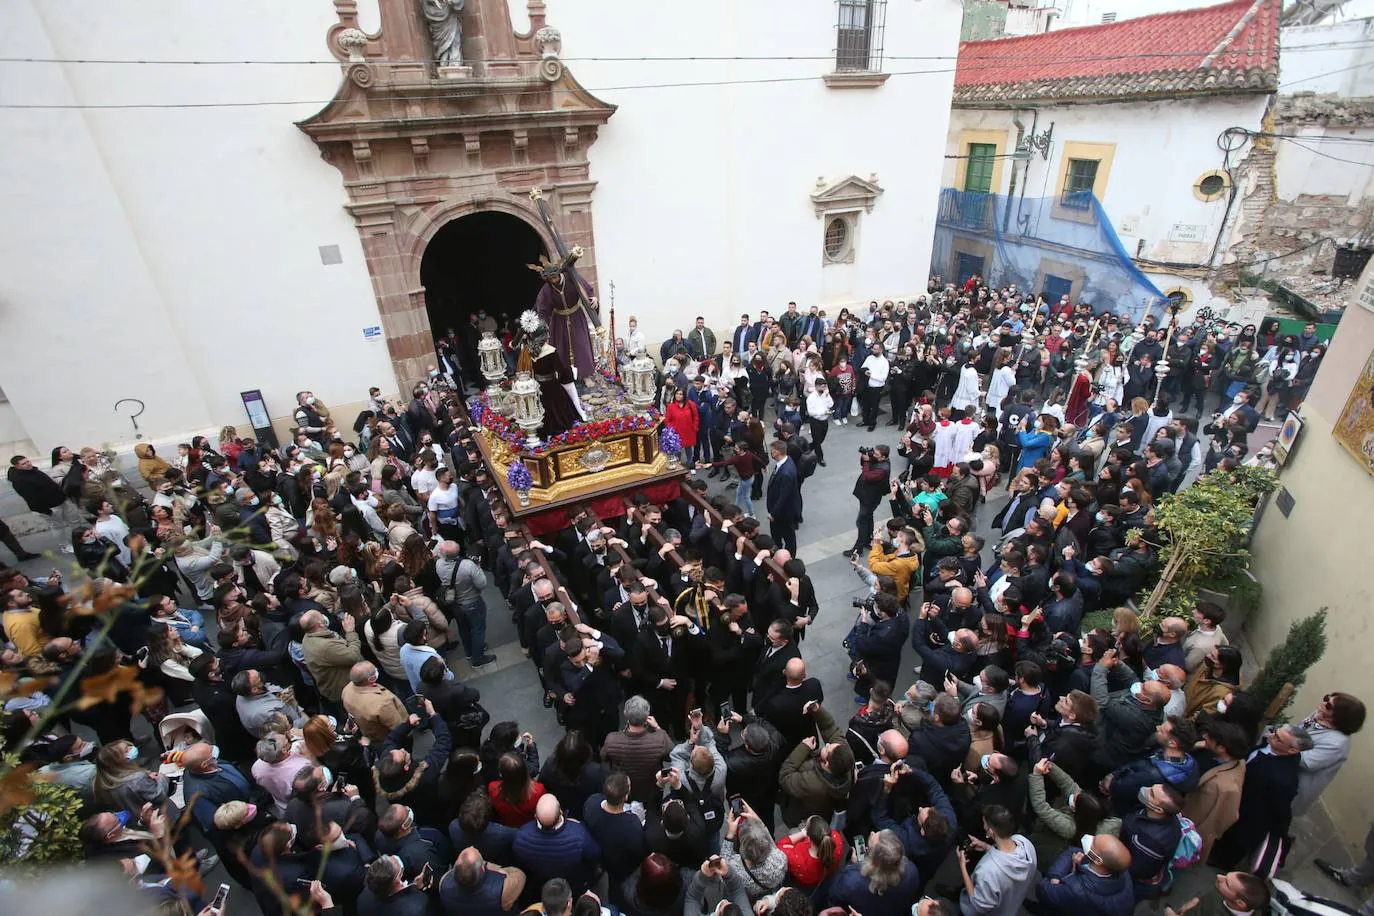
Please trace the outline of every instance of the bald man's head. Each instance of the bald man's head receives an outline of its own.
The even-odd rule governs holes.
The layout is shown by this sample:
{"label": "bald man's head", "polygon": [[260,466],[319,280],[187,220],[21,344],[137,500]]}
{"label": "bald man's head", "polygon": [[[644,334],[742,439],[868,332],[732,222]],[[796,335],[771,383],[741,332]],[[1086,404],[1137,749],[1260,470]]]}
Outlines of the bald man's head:
{"label": "bald man's head", "polygon": [[1175,640],[1180,639],[1186,636],[1188,632],[1188,625],[1186,621],[1178,617],[1168,617],[1161,621],[1160,627],[1161,635],[1164,639]]}
{"label": "bald man's head", "polygon": [[454,875],[458,884],[466,888],[474,888],[478,886],[484,877],[485,863],[480,852],[474,847],[468,847],[460,852],[455,862]]}
{"label": "bald man's head", "polygon": [[1165,664],[1156,669],[1158,680],[1168,685],[1172,689],[1179,689],[1186,683],[1187,675],[1184,669],[1179,666],[1171,664]]}
{"label": "bald man's head", "polygon": [[214,752],[212,746],[205,742],[198,742],[185,749],[182,758],[182,765],[186,770],[198,773],[213,768],[215,761]]}
{"label": "bald man's head", "polygon": [[364,687],[371,683],[376,676],[376,668],[371,662],[363,661],[353,665],[350,670],[350,680],[353,685],[359,687]]}
{"label": "bald man's head", "polygon": [[444,540],[440,546],[440,554],[446,559],[453,560],[458,558],[460,553],[460,547],[457,542],[450,540]]}
{"label": "bald man's head", "polygon": [[951,591],[951,603],[956,607],[963,608],[967,608],[972,606],[974,599],[973,593],[969,588],[959,587]]}
{"label": "bald man's head", "polygon": [[800,658],[793,658],[787,662],[784,671],[784,676],[789,684],[797,684],[806,679],[806,670],[804,661]]}
{"label": "bald man's head", "polygon": [[1091,848],[1092,854],[1105,869],[1112,874],[1118,874],[1127,871],[1130,867],[1132,859],[1130,851],[1123,842],[1116,837],[1104,833],[1093,837]]}
{"label": "bald man's head", "polygon": [[1148,681],[1143,684],[1140,693],[1140,698],[1154,708],[1162,708],[1168,704],[1172,694],[1171,688],[1166,684],[1160,681]]}
{"label": "bald man's head", "polygon": [[880,734],[878,740],[878,749],[883,758],[889,762],[895,762],[901,760],[909,754],[909,743],[899,730],[890,729]]}
{"label": "bald man's head", "polygon": [[561,807],[556,797],[550,793],[541,797],[537,804],[535,818],[539,826],[544,829],[553,829],[557,827],[562,819]]}

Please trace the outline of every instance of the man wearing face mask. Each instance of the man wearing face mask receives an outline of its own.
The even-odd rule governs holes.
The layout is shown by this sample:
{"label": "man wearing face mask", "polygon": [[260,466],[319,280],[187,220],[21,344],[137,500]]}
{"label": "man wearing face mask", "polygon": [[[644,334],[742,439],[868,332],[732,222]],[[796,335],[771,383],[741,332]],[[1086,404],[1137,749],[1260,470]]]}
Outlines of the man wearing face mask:
{"label": "man wearing face mask", "polygon": [[346,832],[373,835],[376,825],[376,817],[356,786],[345,784],[336,788],[336,774],[326,766],[303,767],[292,780],[292,797],[287,806],[284,821],[298,827],[303,843],[312,846],[318,825],[334,822],[343,826]]}
{"label": "man wearing face mask", "polygon": [[1002,752],[981,755],[976,769],[957,768],[951,774],[951,797],[960,809],[960,823],[965,833],[977,836],[985,811],[992,807],[1000,807],[1007,810],[1018,825],[1023,815],[1027,797],[1027,779],[1013,759]]}
{"label": "man wearing face mask", "polygon": [[1196,741],[1196,732],[1191,722],[1180,717],[1171,717],[1162,722],[1154,731],[1159,750],[1147,759],[1134,761],[1116,769],[1103,780],[1101,787],[1104,793],[1109,795],[1116,813],[1123,814],[1135,807],[1140,788],[1156,784],[1168,784],[1184,795],[1194,790],[1198,784],[1200,772],[1196,761],[1190,752]]}
{"label": "man wearing face mask", "polygon": [[417,762],[405,747],[413,729],[421,723],[421,716],[413,715],[393,729],[382,744],[374,771],[379,796],[386,801],[405,804],[417,812],[423,824],[441,829],[446,826],[444,805],[440,804],[437,793],[440,776],[451,748],[450,733],[444,720],[436,714],[430,700],[424,699],[424,713],[435,739],[425,760]]}
{"label": "man wearing face mask", "polygon": [[245,485],[234,493],[239,515],[238,526],[243,530],[239,535],[242,539],[255,544],[266,544],[272,541],[270,526],[266,520],[264,503],[261,497]]}
{"label": "man wearing face mask", "polygon": [[1117,651],[1109,648],[1093,668],[1090,678],[1091,693],[1101,709],[1102,742],[1099,748],[1098,763],[1109,770],[1113,770],[1145,755],[1155,742],[1156,728],[1164,721],[1163,709],[1170,701],[1172,692],[1169,686],[1157,680],[1133,683],[1129,688],[1109,695],[1108,676],[1120,663]]}
{"label": "man wearing face mask", "polygon": [[442,874],[451,858],[449,841],[443,832],[430,827],[417,826],[414,812],[410,807],[394,804],[387,807],[378,820],[375,846],[380,856],[396,856],[403,865],[403,879],[413,882],[425,865],[429,865],[435,878]]}
{"label": "man wearing face mask", "polygon": [[297,407],[294,412],[293,416],[299,431],[322,445],[322,439],[327,418],[318,410],[318,401],[311,391],[306,390],[297,393]]}
{"label": "man wearing face mask", "polygon": [[1151,786],[1142,786],[1137,793],[1138,806],[1123,817],[1120,837],[1131,851],[1130,872],[1137,902],[1158,896],[1182,834],[1182,829],[1178,816],[1182,808],[1183,795],[1171,786],[1162,783]]}
{"label": "man wearing face mask", "polygon": [[1063,851],[1037,886],[1037,913],[1041,916],[1067,916],[1080,913],[1090,913],[1094,916],[1130,916],[1136,903],[1129,872],[1133,856],[1121,840],[1107,834],[1083,835],[1079,848],[1069,847]]}
{"label": "man wearing face mask", "polygon": [[212,834],[214,815],[219,806],[228,801],[250,801],[252,782],[233,765],[218,759],[218,749],[206,742],[199,742],[189,746],[183,753],[182,764],[184,771],[183,791],[185,799],[194,799],[192,814],[201,830],[207,834]]}
{"label": "man wearing face mask", "polygon": [[434,878],[431,874],[420,883],[407,879],[407,871],[401,858],[393,855],[382,855],[370,863],[366,869],[365,886],[357,900],[357,911],[360,916],[425,916],[430,910],[430,900],[427,892]]}

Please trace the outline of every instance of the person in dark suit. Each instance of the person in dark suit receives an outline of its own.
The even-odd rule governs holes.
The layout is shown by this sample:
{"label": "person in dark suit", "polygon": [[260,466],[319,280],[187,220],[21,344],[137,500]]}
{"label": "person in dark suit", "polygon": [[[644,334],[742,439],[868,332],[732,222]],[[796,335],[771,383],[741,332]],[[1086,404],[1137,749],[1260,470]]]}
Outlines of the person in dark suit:
{"label": "person in dark suit", "polygon": [[770,453],[774,462],[774,468],[768,482],[766,493],[766,503],[771,535],[777,544],[795,553],[797,549],[796,530],[800,513],[800,483],[794,462],[788,457],[786,444],[779,440],[774,440],[770,446]]}
{"label": "person in dark suit", "polygon": [[782,735],[785,747],[794,747],[805,738],[814,734],[813,712],[824,700],[824,691],[818,679],[807,676],[805,662],[798,656],[788,661],[784,669],[784,682],[782,688],[775,691],[761,704],[756,701],[754,708],[756,713],[774,725]]}
{"label": "person in dark suit", "polygon": [[749,342],[757,342],[760,329],[749,322],[749,315],[746,313],[741,315],[740,324],[734,329],[731,340],[734,353],[742,354],[747,353]]}
{"label": "person in dark suit", "polygon": [[941,694],[935,700],[931,719],[925,727],[911,733],[908,739],[909,745],[908,762],[915,768],[926,768],[944,788],[949,788],[952,771],[963,764],[971,744],[971,733],[959,700],[947,694]]}
{"label": "person in dark suit", "polygon": [[1291,825],[1293,801],[1297,794],[1302,752],[1313,748],[1314,740],[1303,726],[1288,724],[1268,732],[1247,759],[1238,819],[1217,841],[1207,864],[1226,870],[1233,869],[1246,861],[1253,850],[1266,840],[1271,844],[1286,840]]}
{"label": "person in dark suit", "polygon": [[947,673],[961,680],[969,680],[981,661],[977,653],[977,638],[972,630],[955,630],[955,642],[953,646],[933,645],[930,630],[938,618],[939,610],[933,603],[925,603],[911,627],[912,647],[923,660],[919,678],[939,689],[943,688]]}
{"label": "person in dark suit", "polygon": [[702,633],[688,618],[671,615],[670,610],[655,605],[649,612],[650,626],[639,633],[631,653],[631,670],[636,678],[649,688],[647,696],[660,727],[680,741],[685,735],[687,700],[691,687],[690,679],[691,661],[696,655],[692,646]]}
{"label": "person in dark suit", "polygon": [[784,673],[787,665],[792,659],[800,659],[800,650],[792,638],[792,626],[785,621],[773,621],[768,627],[753,679],[752,696],[752,706],[756,711],[768,703],[774,693],[783,688],[785,681]]}

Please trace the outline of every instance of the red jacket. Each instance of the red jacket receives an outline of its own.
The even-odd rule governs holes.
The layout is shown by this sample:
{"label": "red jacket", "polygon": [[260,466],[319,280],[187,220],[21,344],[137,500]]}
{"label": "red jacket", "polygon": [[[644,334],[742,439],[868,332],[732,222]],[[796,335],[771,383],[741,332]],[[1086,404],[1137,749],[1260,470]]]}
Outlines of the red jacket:
{"label": "red jacket", "polygon": [[696,446],[699,428],[699,416],[696,404],[689,400],[681,404],[674,400],[668,404],[664,412],[665,422],[677,432],[684,447],[691,447]]}
{"label": "red jacket", "polygon": [[493,780],[488,785],[488,792],[497,821],[506,827],[517,828],[534,819],[537,802],[547,792],[539,781],[530,781],[533,791],[524,805],[516,807],[503,798],[500,791],[502,784],[500,780]]}

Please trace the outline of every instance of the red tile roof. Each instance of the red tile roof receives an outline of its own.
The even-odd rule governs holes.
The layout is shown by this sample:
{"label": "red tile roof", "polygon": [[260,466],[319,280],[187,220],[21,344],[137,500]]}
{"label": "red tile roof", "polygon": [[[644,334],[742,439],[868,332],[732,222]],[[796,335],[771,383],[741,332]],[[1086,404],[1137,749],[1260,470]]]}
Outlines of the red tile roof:
{"label": "red tile roof", "polygon": [[1005,102],[1037,100],[1094,100],[1266,92],[1278,88],[1280,0],[1235,0],[1216,6],[1158,14],[1111,23],[1018,37],[965,42],[959,48],[953,103],[982,107]]}

